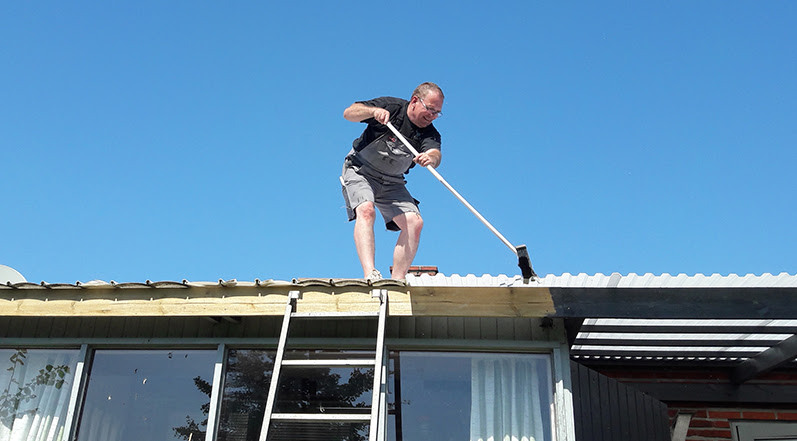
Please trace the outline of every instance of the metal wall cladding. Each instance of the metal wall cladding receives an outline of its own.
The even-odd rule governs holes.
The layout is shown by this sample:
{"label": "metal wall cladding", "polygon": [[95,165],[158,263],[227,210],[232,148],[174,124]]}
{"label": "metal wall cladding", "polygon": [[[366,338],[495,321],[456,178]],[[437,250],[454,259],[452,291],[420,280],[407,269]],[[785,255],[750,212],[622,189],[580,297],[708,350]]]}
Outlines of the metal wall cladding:
{"label": "metal wall cladding", "polygon": [[[0,339],[50,339],[90,340],[153,339],[194,340],[212,341],[216,339],[266,339],[268,344],[274,344],[278,338],[282,320],[282,316],[246,316],[240,317],[6,317],[0,320]],[[389,317],[386,338],[413,340],[432,340],[485,341],[498,340],[523,342],[540,341],[559,341],[561,337],[561,326],[536,318],[423,317]],[[295,327],[290,337],[311,339],[334,336],[342,339],[373,338],[376,332],[376,322],[369,320],[327,320],[315,319]]]}

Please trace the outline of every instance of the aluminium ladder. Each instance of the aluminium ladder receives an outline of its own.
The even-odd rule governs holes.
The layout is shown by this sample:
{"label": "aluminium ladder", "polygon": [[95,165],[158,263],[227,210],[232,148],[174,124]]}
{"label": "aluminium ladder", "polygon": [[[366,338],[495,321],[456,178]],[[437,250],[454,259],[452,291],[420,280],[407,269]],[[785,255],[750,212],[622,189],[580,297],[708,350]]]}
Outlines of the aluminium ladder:
{"label": "aluminium ladder", "polygon": [[[267,441],[270,430],[274,431],[272,421],[369,423],[369,441],[384,441],[387,416],[386,393],[387,362],[388,356],[384,349],[385,325],[388,308],[388,297],[386,289],[372,289],[372,297],[379,299],[379,310],[375,312],[344,313],[339,312],[325,313],[303,313],[295,311],[300,297],[299,291],[290,291],[288,297],[270,383],[259,441]],[[374,367],[374,374],[370,414],[334,413],[275,413],[274,410],[282,366],[307,367]],[[350,318],[378,318],[375,355],[374,359],[348,357],[332,359],[284,360],[285,351],[291,318],[329,318],[348,319]]]}

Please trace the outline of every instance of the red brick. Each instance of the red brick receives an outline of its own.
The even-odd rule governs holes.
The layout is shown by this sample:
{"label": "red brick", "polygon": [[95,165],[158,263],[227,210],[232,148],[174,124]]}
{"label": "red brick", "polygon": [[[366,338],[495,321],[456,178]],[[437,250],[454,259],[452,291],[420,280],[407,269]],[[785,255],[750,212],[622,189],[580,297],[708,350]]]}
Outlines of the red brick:
{"label": "red brick", "polygon": [[777,419],[780,420],[784,420],[797,421],[797,412],[787,412],[781,411],[777,413]]}
{"label": "red brick", "polygon": [[716,420],[712,421],[712,427],[723,428],[727,428],[731,427],[729,421],[725,420]]}
{"label": "red brick", "polygon": [[737,411],[709,411],[708,414],[709,418],[716,419],[737,419],[741,418],[741,412]]}
{"label": "red brick", "polygon": [[695,419],[691,419],[693,420],[689,423],[689,427],[701,428],[702,427],[717,427],[727,429],[731,427],[731,423],[728,422],[728,420],[711,420]]}
{"label": "red brick", "polygon": [[731,439],[731,430],[713,429],[690,429],[687,434],[688,436],[709,437],[713,437],[719,439]]}
{"label": "red brick", "polygon": [[776,420],[775,412],[764,412],[746,411],[742,413],[742,418],[746,419],[767,420]]}

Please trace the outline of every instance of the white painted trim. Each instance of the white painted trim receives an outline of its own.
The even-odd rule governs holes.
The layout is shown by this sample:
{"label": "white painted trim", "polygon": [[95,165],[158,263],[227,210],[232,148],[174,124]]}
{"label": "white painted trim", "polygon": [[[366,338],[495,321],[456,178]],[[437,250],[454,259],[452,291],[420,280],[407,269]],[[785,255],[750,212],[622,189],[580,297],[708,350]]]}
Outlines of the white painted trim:
{"label": "white painted trim", "polygon": [[218,345],[214,369],[210,401],[210,405],[208,415],[208,422],[206,428],[206,441],[216,441],[217,437],[217,427],[219,419],[223,387],[224,385],[224,369],[226,354],[226,347],[224,343]]}
{"label": "white painted trim", "polygon": [[554,379],[555,386],[554,397],[555,414],[556,416],[554,436],[554,441],[575,441],[575,430],[572,389],[572,384],[570,376],[569,353],[567,346],[561,343],[558,347],[553,349]]}
{"label": "white painted trim", "polygon": [[685,441],[687,436],[688,429],[690,425],[693,414],[689,413],[679,413],[677,416],[674,428],[673,428],[671,436],[671,441]]}
{"label": "white painted trim", "polygon": [[77,363],[75,369],[68,407],[64,428],[65,440],[72,440],[76,438],[77,422],[80,411],[79,401],[85,387],[85,382],[87,370],[86,366],[89,361],[90,352],[87,344],[81,345]]}

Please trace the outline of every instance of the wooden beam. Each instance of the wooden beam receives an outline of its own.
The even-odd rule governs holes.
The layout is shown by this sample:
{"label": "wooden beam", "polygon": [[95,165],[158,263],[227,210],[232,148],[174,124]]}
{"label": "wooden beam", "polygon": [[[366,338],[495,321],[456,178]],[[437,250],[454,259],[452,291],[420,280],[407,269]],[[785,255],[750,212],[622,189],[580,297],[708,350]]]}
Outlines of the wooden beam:
{"label": "wooden beam", "polygon": [[[534,287],[411,287],[409,291],[409,298],[413,315],[462,316],[485,317],[544,317],[554,313],[554,306],[548,288]],[[391,296],[389,308],[393,309],[395,305]]]}
{"label": "wooden beam", "polygon": [[563,320],[569,348],[573,346],[577,340],[577,335],[581,331],[584,320],[583,318],[567,318]]}
{"label": "wooden beam", "polygon": [[[605,357],[659,357],[704,358],[708,357],[723,358],[743,358],[756,356],[762,351],[758,350],[740,350],[728,351],[723,348],[708,348],[695,351],[690,351],[673,346],[669,347],[661,346],[647,351],[639,350],[635,348],[629,349],[620,348],[616,349],[611,349],[606,347],[583,350],[576,348],[571,349],[571,355],[576,356]],[[583,360],[582,363],[589,364],[594,364],[587,360]],[[634,344],[629,342],[627,346]]]}
{"label": "wooden beam", "polygon": [[[289,291],[298,289],[302,292],[299,307],[305,312],[352,312],[367,311],[378,306],[379,301],[372,298],[370,286],[353,286],[339,287],[279,285],[260,287],[229,287],[155,288],[146,286],[123,289],[108,287],[77,289],[26,289],[0,291],[0,316],[196,316],[229,317],[260,315],[282,315]],[[387,288],[390,304],[390,316],[508,317],[543,317],[555,312],[548,288],[466,287],[416,287],[392,286]]]}
{"label": "wooden beam", "polygon": [[[687,319],[797,319],[797,287],[747,288],[565,288],[529,286],[513,287],[412,287],[396,285],[381,287],[389,291],[392,315],[421,316],[504,317],[607,318]],[[13,316],[209,316],[281,315],[288,290],[300,289],[305,297],[304,302],[311,312],[354,312],[371,305],[370,286],[298,286],[287,283],[283,285],[182,287],[147,285],[121,288],[109,286],[61,289],[50,289],[34,286],[24,289],[0,289],[0,315]]]}
{"label": "wooden beam", "polygon": [[749,384],[735,385],[727,383],[672,383],[668,382],[656,383],[626,382],[628,386],[638,389],[662,401],[669,402],[734,403],[758,403],[781,404],[794,404],[797,400],[797,385],[777,384]]}
{"label": "wooden beam", "polygon": [[793,360],[797,357],[797,335],[793,335],[772,347],[753,357],[746,360],[733,370],[731,374],[731,381],[737,384],[744,383],[760,375],[775,369],[780,366]]}
{"label": "wooden beam", "polygon": [[734,334],[797,334],[797,326],[769,325],[746,325],[735,322],[729,325],[728,323],[717,324],[713,322],[708,323],[702,322],[690,322],[687,327],[682,323],[648,323],[643,325],[609,324],[583,324],[579,332],[626,333],[631,334],[635,333],[678,334],[688,333],[709,334],[727,334],[731,328]]}
{"label": "wooden beam", "polygon": [[[636,346],[675,347],[679,348],[688,347],[756,347],[767,348],[776,345],[782,341],[782,338],[747,339],[741,338],[727,338],[697,339],[685,336],[680,339],[674,338],[665,339],[661,338],[634,338],[630,333],[622,336],[607,338],[577,338],[571,344],[581,345],[620,347]],[[726,328],[726,333],[738,333],[731,325]],[[689,327],[683,326],[683,333],[695,334]]]}
{"label": "wooden beam", "polygon": [[556,311],[553,316],[565,318],[637,318],[660,319],[741,319],[747,318],[766,319],[797,319],[797,287],[715,287],[693,288],[564,288],[550,287],[550,291]]}

